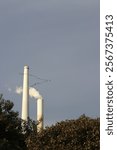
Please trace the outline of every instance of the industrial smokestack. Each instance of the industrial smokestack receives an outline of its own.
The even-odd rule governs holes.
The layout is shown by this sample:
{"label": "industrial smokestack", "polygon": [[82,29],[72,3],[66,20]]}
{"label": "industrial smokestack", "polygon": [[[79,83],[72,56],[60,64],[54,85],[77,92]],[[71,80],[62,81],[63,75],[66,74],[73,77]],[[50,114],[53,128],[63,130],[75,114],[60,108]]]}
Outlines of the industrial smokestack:
{"label": "industrial smokestack", "polygon": [[29,114],[29,67],[28,66],[24,66],[24,72],[23,85],[23,89],[22,104],[22,114],[21,118],[26,121],[28,120]]}
{"label": "industrial smokestack", "polygon": [[[44,123],[43,119],[44,121],[43,116],[44,116],[43,113],[44,101],[42,97],[39,92],[39,91],[32,87],[29,87],[29,91],[27,92],[29,92],[29,96],[36,99],[37,101],[37,121],[38,123],[37,128],[37,132],[40,132],[43,128],[43,123],[44,125],[43,121]],[[27,119],[28,115],[24,117],[23,116],[26,115],[26,111],[24,111],[28,109],[29,108],[25,108],[23,107],[23,101],[25,101],[26,102],[27,101],[27,105],[26,103],[25,105],[24,106],[28,106],[28,105],[28,101],[25,98],[22,102],[22,117],[23,120],[27,120],[26,117]],[[21,94],[23,91],[23,95],[25,93],[22,87],[16,87],[16,91],[14,91],[18,94]]]}
{"label": "industrial smokestack", "polygon": [[42,131],[43,127],[43,99],[41,95],[37,100],[37,119],[38,123],[37,128],[37,132],[38,132]]}

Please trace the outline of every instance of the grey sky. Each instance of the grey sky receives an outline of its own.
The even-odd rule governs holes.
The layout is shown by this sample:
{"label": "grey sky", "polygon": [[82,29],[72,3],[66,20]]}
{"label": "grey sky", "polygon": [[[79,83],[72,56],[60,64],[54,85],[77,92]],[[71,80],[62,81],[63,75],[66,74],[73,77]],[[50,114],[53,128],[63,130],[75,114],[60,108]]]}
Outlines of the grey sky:
{"label": "grey sky", "polygon": [[[82,113],[92,117],[98,117],[100,112],[99,103],[99,0],[33,0],[18,1],[14,0],[1,0],[0,3],[0,93],[3,93],[5,98],[12,99],[15,105],[14,109],[21,112],[21,96],[14,93],[15,87],[19,85],[22,86],[22,76],[18,74],[23,71],[24,64],[28,64],[30,68],[30,73],[43,78],[51,79],[51,82],[50,82],[36,86],[39,90],[41,95],[43,95],[45,102],[45,124],[48,125],[58,121],[67,119],[78,118]],[[36,117],[36,101],[30,99],[30,115],[34,120]],[[38,80],[30,76],[30,85],[38,81]],[[12,88],[12,91],[8,92],[8,88]]]}

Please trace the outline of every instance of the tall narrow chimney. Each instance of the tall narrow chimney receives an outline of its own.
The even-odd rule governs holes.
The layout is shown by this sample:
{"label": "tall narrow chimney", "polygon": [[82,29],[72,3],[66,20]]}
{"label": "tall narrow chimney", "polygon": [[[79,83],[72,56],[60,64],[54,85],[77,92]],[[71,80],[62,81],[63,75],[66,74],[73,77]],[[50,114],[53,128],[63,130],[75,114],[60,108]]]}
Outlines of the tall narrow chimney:
{"label": "tall narrow chimney", "polygon": [[22,104],[22,117],[21,118],[26,121],[28,120],[29,114],[29,67],[28,66],[24,66],[24,70],[23,85],[23,89]]}
{"label": "tall narrow chimney", "polygon": [[43,127],[43,99],[41,96],[39,99],[38,97],[37,104],[37,119],[38,123],[37,128],[37,132],[38,132],[42,131]]}

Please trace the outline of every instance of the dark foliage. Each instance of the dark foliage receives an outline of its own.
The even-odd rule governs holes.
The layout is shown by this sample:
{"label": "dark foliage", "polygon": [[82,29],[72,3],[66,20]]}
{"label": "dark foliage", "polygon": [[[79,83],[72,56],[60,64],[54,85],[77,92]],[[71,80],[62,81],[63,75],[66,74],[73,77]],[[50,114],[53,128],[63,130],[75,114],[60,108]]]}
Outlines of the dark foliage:
{"label": "dark foliage", "polygon": [[24,143],[25,139],[25,135],[23,134],[22,133],[21,120],[22,119],[18,118],[18,113],[13,111],[12,109],[14,105],[13,104],[13,103],[8,100],[4,100],[3,96],[1,94],[0,96],[0,150],[23,150],[27,149],[26,146],[25,141]]}
{"label": "dark foliage", "polygon": [[28,147],[29,150],[64,150],[99,150],[99,140],[100,136],[99,129],[100,123],[99,118],[95,119],[92,119],[83,115],[78,119],[76,120],[69,120],[58,123],[54,126],[48,127],[38,134],[34,134],[32,133],[26,140]]}
{"label": "dark foliage", "polygon": [[44,130],[39,133],[36,132],[36,122],[32,121],[33,120],[28,119],[28,121],[23,121],[18,117],[18,113],[13,111],[13,103],[8,100],[5,100],[1,94],[0,96],[0,150],[99,150],[100,127],[100,122],[99,118],[95,119],[90,118],[83,115],[78,119],[76,120],[69,120],[63,121],[54,125],[50,127],[46,127]]}

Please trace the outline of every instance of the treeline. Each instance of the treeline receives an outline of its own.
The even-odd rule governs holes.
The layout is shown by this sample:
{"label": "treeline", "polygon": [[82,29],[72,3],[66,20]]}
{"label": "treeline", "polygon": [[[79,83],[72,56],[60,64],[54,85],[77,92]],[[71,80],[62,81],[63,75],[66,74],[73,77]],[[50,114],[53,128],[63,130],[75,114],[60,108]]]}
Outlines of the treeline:
{"label": "treeline", "polygon": [[5,100],[1,94],[0,99],[0,150],[99,150],[100,148],[100,122],[99,118],[93,119],[83,115],[79,118],[75,120],[68,120],[57,123],[55,124],[57,125],[53,125],[50,127],[46,127],[41,133],[37,133],[36,130],[36,122],[33,121],[29,119],[27,122],[22,121],[18,116],[18,112],[14,112],[13,109],[13,103],[9,100]]}

